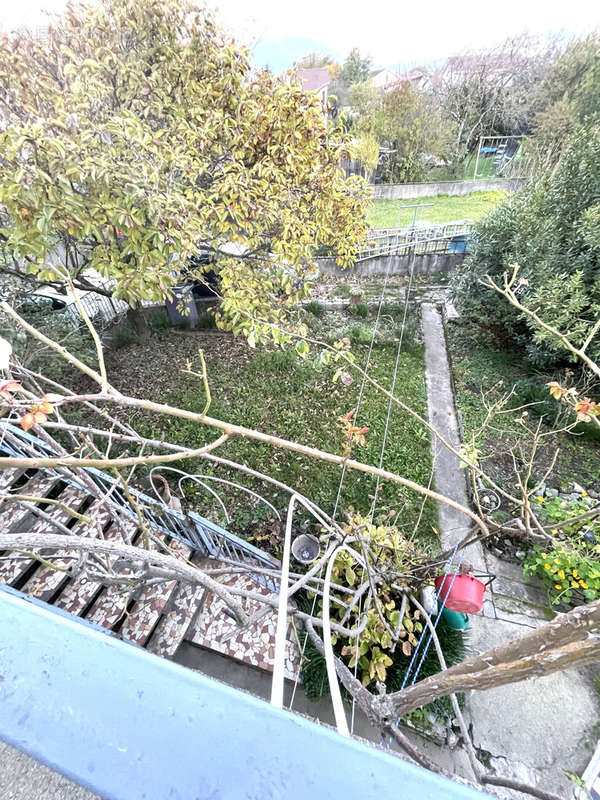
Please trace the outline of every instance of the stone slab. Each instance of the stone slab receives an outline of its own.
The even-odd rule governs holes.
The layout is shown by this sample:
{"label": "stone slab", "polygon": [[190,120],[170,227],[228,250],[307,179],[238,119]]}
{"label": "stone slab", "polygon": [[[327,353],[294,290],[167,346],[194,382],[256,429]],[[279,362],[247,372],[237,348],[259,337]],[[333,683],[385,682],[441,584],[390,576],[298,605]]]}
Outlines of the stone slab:
{"label": "stone slab", "polygon": [[[460,438],[449,363],[442,315],[437,306],[431,303],[423,303],[421,307],[423,332],[425,348],[426,379],[429,423],[457,451],[460,447]],[[452,452],[436,437],[432,437],[432,451],[434,458],[434,478],[437,491],[465,507],[469,505],[464,469],[460,470],[458,457]],[[446,504],[439,503],[440,534],[443,548],[452,548],[468,533],[472,523],[469,517]],[[478,544],[465,549],[464,557],[478,571],[486,570],[482,546]]]}
{"label": "stone slab", "polygon": [[553,768],[557,775],[564,769],[581,772],[589,759],[591,749],[583,746],[593,738],[598,725],[598,694],[580,670],[567,670],[550,675],[481,692],[473,692],[470,698],[474,745],[497,757],[502,757],[540,769]]}

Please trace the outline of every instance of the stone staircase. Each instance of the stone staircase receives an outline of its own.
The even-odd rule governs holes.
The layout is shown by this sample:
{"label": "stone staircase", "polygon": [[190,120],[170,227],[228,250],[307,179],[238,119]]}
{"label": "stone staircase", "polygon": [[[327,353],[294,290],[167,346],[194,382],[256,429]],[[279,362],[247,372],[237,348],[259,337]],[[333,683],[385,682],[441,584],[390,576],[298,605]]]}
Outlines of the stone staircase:
{"label": "stone staircase", "polygon": [[[107,585],[78,574],[76,551],[47,552],[45,562],[16,551],[0,552],[0,583],[13,588],[105,629],[125,640],[171,660],[184,640],[264,670],[272,671],[277,612],[244,597],[242,604],[250,617],[258,617],[248,627],[240,629],[229,615],[222,600],[202,587],[171,581],[141,585]],[[66,506],[93,519],[105,540],[123,541],[125,534],[135,544],[141,544],[142,534],[136,513],[117,488],[111,496],[118,502],[118,509],[92,497],[87,489],[67,475],[42,469],[28,470],[5,470],[0,476],[0,495],[16,494],[37,499],[28,504],[0,501],[0,532],[34,531],[38,533],[60,533],[52,521],[63,523],[74,537],[86,533],[87,524],[68,512]],[[152,549],[174,553],[193,563],[215,569],[234,562],[280,569],[277,560],[195,513],[184,515],[163,506],[141,492],[133,492],[143,512],[144,523],[153,527],[154,538],[147,543]],[[0,425],[0,452],[7,455],[24,455],[52,453],[52,447],[3,421]],[[267,596],[278,594],[277,581],[247,572],[218,576],[220,582]],[[286,658],[286,675],[295,678],[300,662],[300,652],[294,630],[289,628]],[[112,481],[106,474],[90,469],[85,472],[103,489],[110,488]],[[48,518],[39,517],[39,510]]]}

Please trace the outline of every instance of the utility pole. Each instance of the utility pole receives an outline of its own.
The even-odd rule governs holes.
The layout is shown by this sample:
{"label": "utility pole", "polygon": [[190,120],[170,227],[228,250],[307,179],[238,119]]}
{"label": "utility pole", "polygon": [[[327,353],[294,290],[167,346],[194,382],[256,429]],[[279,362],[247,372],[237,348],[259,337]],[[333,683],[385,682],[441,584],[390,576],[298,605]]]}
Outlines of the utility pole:
{"label": "utility pole", "polygon": [[480,136],[476,160],[474,173],[473,180],[476,180],[477,176],[479,160],[484,136]]}

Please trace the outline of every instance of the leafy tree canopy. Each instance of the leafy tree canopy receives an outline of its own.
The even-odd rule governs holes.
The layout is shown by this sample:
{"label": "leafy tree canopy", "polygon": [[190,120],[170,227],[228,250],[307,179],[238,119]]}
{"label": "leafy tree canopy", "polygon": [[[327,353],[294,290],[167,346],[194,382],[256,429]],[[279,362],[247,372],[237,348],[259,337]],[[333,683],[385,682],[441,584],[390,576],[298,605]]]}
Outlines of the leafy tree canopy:
{"label": "leafy tree canopy", "polygon": [[453,141],[453,128],[441,118],[431,99],[415,92],[407,80],[391,91],[382,94],[369,80],[354,85],[350,91],[350,104],[353,117],[353,132],[361,143],[360,150],[365,154],[365,141],[375,139],[383,149],[377,178],[385,182],[405,182],[422,180],[425,175],[425,155],[432,154],[443,159],[447,157]]}
{"label": "leafy tree canopy", "polygon": [[342,131],[325,121],[319,101],[289,81],[251,72],[246,52],[217,27],[210,16],[185,0],[104,0],[96,6],[69,6],[64,16],[51,26],[47,43],[16,35],[0,38],[0,236],[16,273],[25,269],[41,281],[61,280],[66,270],[80,287],[98,274],[110,283],[112,293],[134,305],[143,299],[162,301],[182,278],[176,273],[201,249],[214,254],[221,285],[220,325],[256,337],[267,331],[249,320],[248,315],[280,322],[306,290],[306,283],[313,270],[312,254],[319,245],[331,246],[343,265],[349,265],[366,231],[365,210],[368,190],[361,178],[345,179],[338,165],[348,149]]}
{"label": "leafy tree canopy", "polygon": [[298,69],[323,68],[333,66],[335,65],[335,59],[332,57],[326,54],[315,52],[311,52],[296,61],[294,66]]}
{"label": "leafy tree canopy", "polygon": [[535,94],[534,103],[537,110],[534,123],[534,135],[531,143],[539,163],[550,166],[556,163],[577,126],[591,124],[600,119],[600,36],[595,33],[583,39],[572,42],[557,59],[540,84]]}
{"label": "leafy tree canopy", "polygon": [[362,57],[358,48],[353,48],[344,62],[341,75],[346,87],[350,87],[357,83],[367,80],[370,72],[372,61],[370,57]]}
{"label": "leafy tree canopy", "polygon": [[[511,195],[477,226],[472,255],[466,260],[453,279],[453,290],[465,313],[499,326],[503,333],[526,348],[533,363],[543,366],[566,359],[567,355],[549,335],[518,316],[513,307],[477,282],[487,274],[499,279],[512,262],[520,265],[521,282],[519,299],[525,305],[536,309],[544,320],[566,332],[577,346],[582,346],[592,325],[600,316],[600,125],[577,128],[556,168],[517,194]],[[600,339],[597,334],[588,345],[588,354],[597,361],[600,356]]]}

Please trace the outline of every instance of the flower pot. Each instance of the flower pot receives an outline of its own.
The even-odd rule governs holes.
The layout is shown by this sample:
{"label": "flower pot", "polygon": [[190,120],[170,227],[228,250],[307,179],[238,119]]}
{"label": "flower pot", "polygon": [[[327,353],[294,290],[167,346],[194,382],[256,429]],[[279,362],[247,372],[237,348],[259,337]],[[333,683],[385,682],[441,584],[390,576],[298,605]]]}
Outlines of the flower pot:
{"label": "flower pot", "polygon": [[439,597],[446,607],[450,610],[465,614],[473,614],[478,612],[482,609],[485,590],[485,584],[471,575],[461,575],[446,574],[437,577],[434,582],[439,591]]}
{"label": "flower pot", "polygon": [[315,561],[319,555],[321,547],[318,539],[314,536],[310,534],[301,534],[293,540],[291,547],[292,554],[297,561],[303,564],[309,564]]}
{"label": "flower pot", "polygon": [[444,607],[441,612],[442,617],[448,626],[454,630],[466,630],[469,626],[469,618],[467,614],[456,612]]}

